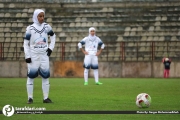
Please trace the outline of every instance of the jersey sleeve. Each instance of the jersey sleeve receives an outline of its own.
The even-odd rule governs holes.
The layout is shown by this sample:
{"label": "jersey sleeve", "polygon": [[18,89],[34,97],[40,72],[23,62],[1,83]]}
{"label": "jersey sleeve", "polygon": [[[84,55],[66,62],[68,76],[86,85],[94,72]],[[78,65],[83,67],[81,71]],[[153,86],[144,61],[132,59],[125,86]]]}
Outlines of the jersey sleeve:
{"label": "jersey sleeve", "polygon": [[32,57],[30,55],[30,48],[29,44],[31,36],[30,26],[29,25],[26,29],[26,31],[24,37],[24,41],[23,48],[24,46],[25,59],[28,58]]}
{"label": "jersey sleeve", "polygon": [[100,49],[104,49],[105,45],[104,44],[100,38],[98,38],[99,40],[98,41],[98,45],[102,48]]}
{"label": "jersey sleeve", "polygon": [[49,47],[52,51],[54,49],[56,38],[56,36],[52,29],[52,28],[48,23],[47,28],[47,33],[50,37],[50,42]]}
{"label": "jersey sleeve", "polygon": [[82,48],[83,45],[85,45],[86,39],[86,37],[84,38],[78,43],[78,47],[81,48]]}

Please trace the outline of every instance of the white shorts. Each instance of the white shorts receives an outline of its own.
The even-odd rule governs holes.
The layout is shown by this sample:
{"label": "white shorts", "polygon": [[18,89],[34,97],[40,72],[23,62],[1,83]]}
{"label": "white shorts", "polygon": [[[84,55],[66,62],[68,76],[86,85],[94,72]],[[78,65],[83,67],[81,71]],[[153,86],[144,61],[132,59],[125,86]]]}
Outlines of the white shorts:
{"label": "white shorts", "polygon": [[98,69],[98,57],[94,55],[85,55],[84,62],[84,63],[83,67],[87,69],[91,69],[89,68],[94,69]]}
{"label": "white shorts", "polygon": [[35,53],[31,54],[31,61],[32,61],[31,63],[27,63],[28,71],[27,76],[30,78],[34,78],[38,76],[38,74],[42,75],[40,76],[44,78],[48,78],[50,77],[49,62],[49,56],[48,58],[47,53],[41,54],[33,54]]}

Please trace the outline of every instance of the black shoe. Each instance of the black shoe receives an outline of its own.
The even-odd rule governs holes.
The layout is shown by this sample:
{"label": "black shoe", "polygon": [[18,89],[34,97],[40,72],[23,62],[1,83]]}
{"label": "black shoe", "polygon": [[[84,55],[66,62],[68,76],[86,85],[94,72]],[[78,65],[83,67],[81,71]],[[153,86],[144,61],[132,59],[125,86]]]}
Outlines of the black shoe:
{"label": "black shoe", "polygon": [[27,104],[32,104],[33,103],[33,99],[31,98],[29,98]]}
{"label": "black shoe", "polygon": [[54,103],[48,98],[44,100],[43,99],[43,103]]}

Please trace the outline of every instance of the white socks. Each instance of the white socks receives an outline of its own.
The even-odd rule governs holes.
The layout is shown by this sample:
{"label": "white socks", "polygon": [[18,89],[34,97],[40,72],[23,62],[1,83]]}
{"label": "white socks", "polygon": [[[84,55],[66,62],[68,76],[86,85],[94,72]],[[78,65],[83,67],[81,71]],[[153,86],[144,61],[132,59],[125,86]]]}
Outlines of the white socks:
{"label": "white socks", "polygon": [[33,85],[34,79],[32,79],[28,77],[27,80],[27,84],[26,85],[27,89],[28,99],[31,98],[33,99]]}
{"label": "white socks", "polygon": [[86,69],[85,67],[84,72],[84,78],[85,82],[88,82],[88,75],[89,69]]}
{"label": "white socks", "polygon": [[95,82],[97,83],[99,81],[98,70],[99,69],[94,69],[94,74]]}
{"label": "white socks", "polygon": [[[98,69],[94,69],[93,72],[94,70],[94,76],[96,84],[99,80]],[[85,82],[88,82],[88,75],[89,69],[84,69],[84,78]]]}
{"label": "white socks", "polygon": [[49,83],[49,79],[48,78],[44,79],[46,78],[42,78],[42,88],[44,99],[44,100],[48,98],[50,85]]}
{"label": "white socks", "polygon": [[[42,78],[42,87],[43,95],[44,99],[47,99],[49,94],[49,87],[50,89],[49,79],[47,78],[48,79]],[[33,85],[34,79],[32,79],[28,77],[27,80],[27,86],[26,84],[27,89],[28,99],[31,98],[33,99]]]}

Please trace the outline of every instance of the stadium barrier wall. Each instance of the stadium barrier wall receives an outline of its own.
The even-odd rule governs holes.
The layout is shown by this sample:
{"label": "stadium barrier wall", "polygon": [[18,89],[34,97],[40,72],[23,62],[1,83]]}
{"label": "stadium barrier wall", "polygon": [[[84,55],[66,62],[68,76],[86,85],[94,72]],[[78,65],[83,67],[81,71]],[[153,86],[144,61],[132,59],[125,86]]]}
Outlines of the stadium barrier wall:
{"label": "stadium barrier wall", "polygon": [[[104,78],[109,77],[109,78],[113,77],[126,78],[135,78],[133,77],[140,78],[147,78],[152,77],[159,78],[163,77],[163,73],[164,67],[162,63],[163,62],[100,62],[99,65],[99,75],[101,78],[106,77]],[[83,63],[84,62],[70,61],[51,61],[50,63],[51,73],[51,77],[83,77],[84,72]],[[23,61],[1,61],[0,64],[0,77],[27,77],[27,66],[25,62]],[[180,63],[178,62],[172,62],[171,67],[170,73],[170,77],[176,78],[180,77],[180,73],[179,69],[180,67]],[[93,77],[93,70],[90,70],[90,72],[89,77]]]}

